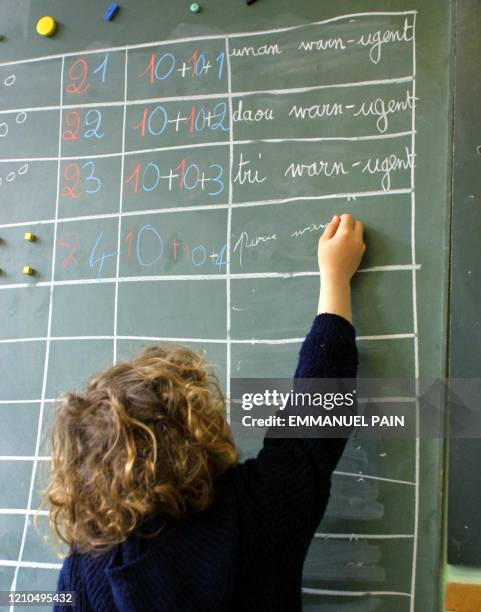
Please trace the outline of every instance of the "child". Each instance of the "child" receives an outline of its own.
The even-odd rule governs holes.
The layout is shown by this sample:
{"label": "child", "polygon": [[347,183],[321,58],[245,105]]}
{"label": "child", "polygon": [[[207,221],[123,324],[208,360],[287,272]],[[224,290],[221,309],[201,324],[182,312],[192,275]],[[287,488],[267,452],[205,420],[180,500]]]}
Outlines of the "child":
{"label": "child", "polygon": [[[301,610],[301,581],[303,564],[311,540],[325,510],[329,496],[331,476],[346,444],[346,438],[266,438],[257,457],[240,463],[224,414],[224,400],[216,378],[198,355],[184,347],[157,347],[148,349],[134,361],[114,366],[92,378],[83,395],[67,394],[59,403],[52,435],[53,477],[46,494],[52,528],[70,548],[60,573],[57,591],[76,591],[76,611],[194,611],[293,612]],[[357,371],[357,351],[351,317],[350,280],[357,269],[365,249],[362,224],[347,214],[334,216],[319,240],[318,254],[321,282],[318,314],[301,348],[296,378],[354,378]]]}

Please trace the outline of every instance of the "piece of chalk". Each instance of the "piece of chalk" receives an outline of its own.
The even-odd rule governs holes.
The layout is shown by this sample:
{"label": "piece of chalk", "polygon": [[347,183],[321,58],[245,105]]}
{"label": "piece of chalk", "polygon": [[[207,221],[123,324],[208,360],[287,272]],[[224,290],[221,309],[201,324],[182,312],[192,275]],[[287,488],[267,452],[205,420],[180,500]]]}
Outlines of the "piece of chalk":
{"label": "piece of chalk", "polygon": [[33,233],[27,232],[25,233],[24,234],[24,240],[26,240],[32,242],[36,240],[36,236]]}
{"label": "piece of chalk", "polygon": [[30,266],[26,265],[23,268],[23,274],[28,275],[33,275],[34,271]]}
{"label": "piece of chalk", "polygon": [[111,3],[105,12],[103,17],[105,21],[111,21],[119,11],[119,6],[115,3]]}
{"label": "piece of chalk", "polygon": [[37,32],[39,35],[48,37],[54,35],[56,28],[56,23],[54,19],[50,16],[44,16],[39,19],[37,23]]}
{"label": "piece of chalk", "polygon": [[201,7],[200,4],[196,3],[192,3],[190,6],[190,11],[193,13],[198,13],[201,11]]}

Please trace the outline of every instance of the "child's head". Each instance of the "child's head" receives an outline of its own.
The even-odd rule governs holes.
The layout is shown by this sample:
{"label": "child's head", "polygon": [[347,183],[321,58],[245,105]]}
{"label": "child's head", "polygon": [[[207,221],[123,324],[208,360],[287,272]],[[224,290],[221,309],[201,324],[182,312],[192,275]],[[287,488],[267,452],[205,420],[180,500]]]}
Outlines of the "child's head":
{"label": "child's head", "polygon": [[80,552],[103,551],[122,541],[144,521],[154,516],[180,518],[207,508],[213,500],[213,484],[216,478],[237,462],[238,458],[224,412],[224,399],[217,379],[201,356],[184,347],[161,346],[149,348],[133,361],[119,364],[93,377],[82,395],[67,394],[58,401],[52,433],[53,476],[46,493],[52,527],[60,538]]}

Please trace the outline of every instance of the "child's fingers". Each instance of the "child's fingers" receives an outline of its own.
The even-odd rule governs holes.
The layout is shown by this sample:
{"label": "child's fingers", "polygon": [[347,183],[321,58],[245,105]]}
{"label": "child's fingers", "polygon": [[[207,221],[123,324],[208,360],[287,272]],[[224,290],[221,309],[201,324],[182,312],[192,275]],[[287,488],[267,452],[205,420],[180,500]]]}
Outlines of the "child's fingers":
{"label": "child's fingers", "polygon": [[322,238],[327,239],[328,239],[332,238],[335,234],[339,225],[340,221],[340,219],[339,215],[334,215],[330,222],[327,224],[322,235]]}
{"label": "child's fingers", "polygon": [[364,231],[364,227],[361,221],[356,220],[355,223],[355,227],[354,232],[356,237],[358,241],[362,246],[362,252],[364,253],[366,249],[366,245],[364,241],[363,233]]}
{"label": "child's fingers", "polygon": [[341,218],[339,228],[341,230],[353,230],[354,228],[354,220],[351,214],[347,213],[341,215]]}
{"label": "child's fingers", "polygon": [[361,221],[357,220],[355,220],[354,223],[354,230],[357,236],[361,239],[363,238],[363,233],[364,227]]}

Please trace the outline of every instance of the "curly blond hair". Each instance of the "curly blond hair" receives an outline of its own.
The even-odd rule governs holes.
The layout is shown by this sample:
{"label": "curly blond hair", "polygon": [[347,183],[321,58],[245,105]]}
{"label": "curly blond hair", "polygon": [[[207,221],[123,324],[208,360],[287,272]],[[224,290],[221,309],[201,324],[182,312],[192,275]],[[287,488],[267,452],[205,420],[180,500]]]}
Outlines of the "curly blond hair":
{"label": "curly blond hair", "polygon": [[148,348],[133,361],[118,364],[91,378],[83,394],[67,393],[57,403],[51,436],[53,473],[42,503],[48,506],[51,529],[72,550],[80,552],[105,552],[124,540],[152,515],[178,519],[207,508],[213,501],[215,479],[238,461],[238,456],[225,415],[225,401],[217,378],[202,356],[186,348],[172,345]]}

